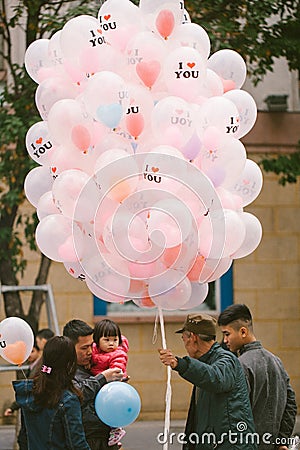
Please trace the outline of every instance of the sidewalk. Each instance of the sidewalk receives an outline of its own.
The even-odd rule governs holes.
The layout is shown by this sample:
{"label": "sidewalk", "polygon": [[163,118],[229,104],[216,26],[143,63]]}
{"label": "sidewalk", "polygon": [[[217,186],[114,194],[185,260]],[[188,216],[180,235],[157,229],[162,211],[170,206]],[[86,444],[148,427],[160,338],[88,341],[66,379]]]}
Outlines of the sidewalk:
{"label": "sidewalk", "polygon": [[[163,434],[164,424],[162,421],[137,421],[127,427],[126,428],[127,433],[122,440],[123,446],[123,450],[141,450],[141,448],[152,450],[162,450],[163,446],[162,443],[159,443],[157,438],[161,432]],[[15,435],[15,425],[4,425],[0,427],[0,450],[13,450],[13,447]],[[184,430],[184,421],[171,421],[170,433],[176,433],[176,435]],[[169,450],[181,450],[183,444],[179,444],[175,438],[169,445]],[[294,434],[300,435],[300,416],[298,414]]]}
{"label": "sidewalk", "polygon": [[[157,440],[158,433],[163,433],[164,427],[164,423],[161,421],[136,421],[136,422],[126,427],[126,435],[122,440],[123,450],[141,450],[141,448],[152,450],[162,450],[162,444],[159,444]],[[4,425],[0,427],[0,450],[13,450],[15,435],[15,425]],[[172,421],[170,432],[178,433],[182,432],[184,428],[184,421]],[[182,445],[175,441],[172,445],[169,445],[170,450],[181,450]]]}

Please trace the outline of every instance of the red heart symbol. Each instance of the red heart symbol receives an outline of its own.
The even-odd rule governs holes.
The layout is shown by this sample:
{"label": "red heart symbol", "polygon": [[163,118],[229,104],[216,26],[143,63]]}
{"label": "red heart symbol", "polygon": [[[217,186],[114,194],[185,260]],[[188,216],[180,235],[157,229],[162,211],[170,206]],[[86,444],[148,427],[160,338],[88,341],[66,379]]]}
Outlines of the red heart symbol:
{"label": "red heart symbol", "polygon": [[102,34],[102,29],[97,29],[97,32],[100,34]]}
{"label": "red heart symbol", "polygon": [[53,173],[55,173],[57,169],[56,167],[52,167],[52,169],[51,169]]}
{"label": "red heart symbol", "polygon": [[243,184],[245,185],[249,184],[250,181],[248,180],[243,180]]}
{"label": "red heart symbol", "polygon": [[181,115],[183,112],[183,110],[180,110],[176,109],[175,113],[176,111],[176,114]]}
{"label": "red heart symbol", "polygon": [[36,140],[37,145],[38,144],[41,144],[42,142],[42,137],[40,137],[40,138]]}
{"label": "red heart symbol", "polygon": [[159,171],[159,168],[153,167],[152,168],[152,172],[156,173],[157,172]]}
{"label": "red heart symbol", "polygon": [[109,15],[105,15],[104,18],[105,20],[109,20],[111,16],[110,13]]}
{"label": "red heart symbol", "polygon": [[69,271],[72,275],[73,274],[76,272],[71,268],[70,267]]}
{"label": "red heart symbol", "polygon": [[186,65],[192,69],[195,65],[195,63],[187,63],[188,64]]}

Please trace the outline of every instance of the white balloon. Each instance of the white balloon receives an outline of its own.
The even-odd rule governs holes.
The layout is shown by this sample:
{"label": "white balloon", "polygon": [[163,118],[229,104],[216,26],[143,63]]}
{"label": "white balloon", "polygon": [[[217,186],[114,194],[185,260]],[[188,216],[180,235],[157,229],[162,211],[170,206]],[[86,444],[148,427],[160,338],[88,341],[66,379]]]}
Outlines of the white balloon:
{"label": "white balloon", "polygon": [[262,188],[263,183],[263,179],[262,172],[258,165],[253,160],[247,159],[243,171],[237,180],[234,181],[232,185],[227,187],[227,189],[242,198],[242,206],[245,207],[257,198]]}
{"label": "white balloon", "polygon": [[234,89],[236,90],[231,90],[225,93],[223,97],[228,99],[232,101],[236,106],[238,110],[239,114],[239,128],[236,133],[235,137],[239,139],[247,134],[253,127],[256,121],[257,117],[257,109],[255,101],[251,95],[247,92],[242,90]]}
{"label": "white balloon", "polygon": [[24,182],[24,188],[25,194],[28,200],[32,205],[36,207],[41,196],[47,192],[52,189],[52,187],[54,180],[49,167],[45,166],[40,166],[31,170],[27,175]]}
{"label": "white balloon", "polygon": [[232,88],[238,89],[241,88],[245,81],[247,73],[246,65],[244,60],[240,54],[234,50],[228,49],[222,49],[212,54],[208,60],[208,67],[214,71],[225,81],[232,81],[233,83]]}
{"label": "white balloon", "polygon": [[252,213],[243,212],[238,214],[245,226],[246,232],[245,237],[241,245],[231,256],[232,259],[236,259],[244,257],[248,255],[254,251],[258,246],[261,240],[262,236],[262,227],[260,222]]}

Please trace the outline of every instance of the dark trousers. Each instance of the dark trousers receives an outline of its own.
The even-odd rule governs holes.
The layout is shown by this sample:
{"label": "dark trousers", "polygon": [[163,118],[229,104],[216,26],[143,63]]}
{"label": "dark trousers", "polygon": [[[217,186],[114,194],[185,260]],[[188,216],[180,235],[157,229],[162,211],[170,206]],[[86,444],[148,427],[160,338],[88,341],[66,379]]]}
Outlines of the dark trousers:
{"label": "dark trousers", "polygon": [[87,441],[91,449],[92,450],[118,450],[119,448],[119,446],[117,444],[113,446],[108,446],[107,441],[102,438],[95,439],[91,439],[87,438]]}

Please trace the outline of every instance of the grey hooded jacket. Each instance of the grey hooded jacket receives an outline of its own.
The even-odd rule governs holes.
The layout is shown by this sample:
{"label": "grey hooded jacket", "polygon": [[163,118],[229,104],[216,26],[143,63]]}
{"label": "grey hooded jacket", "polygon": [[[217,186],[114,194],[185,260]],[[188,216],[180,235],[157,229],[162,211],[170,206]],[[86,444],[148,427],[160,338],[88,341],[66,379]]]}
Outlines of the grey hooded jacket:
{"label": "grey hooded jacket", "polygon": [[258,340],[243,346],[240,351],[239,360],[245,372],[248,385],[250,399],[256,431],[260,436],[260,441],[259,450],[276,448],[280,445],[286,445],[287,439],[292,435],[296,417],[297,409],[294,390],[290,387],[289,377],[280,359],[264,348]]}

